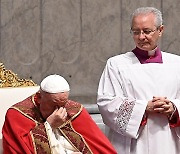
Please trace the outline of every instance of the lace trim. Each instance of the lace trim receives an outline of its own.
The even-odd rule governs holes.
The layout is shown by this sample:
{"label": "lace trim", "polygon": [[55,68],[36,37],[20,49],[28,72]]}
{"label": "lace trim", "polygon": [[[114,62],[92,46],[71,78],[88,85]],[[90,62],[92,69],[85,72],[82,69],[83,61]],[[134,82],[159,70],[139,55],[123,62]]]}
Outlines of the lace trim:
{"label": "lace trim", "polygon": [[135,102],[131,101],[133,102],[128,102],[128,100],[127,100],[120,106],[118,114],[116,121],[116,122],[118,126],[118,133],[119,131],[122,135],[126,132],[127,126],[129,122],[129,120],[131,116],[131,114],[133,110],[133,108],[135,104]]}

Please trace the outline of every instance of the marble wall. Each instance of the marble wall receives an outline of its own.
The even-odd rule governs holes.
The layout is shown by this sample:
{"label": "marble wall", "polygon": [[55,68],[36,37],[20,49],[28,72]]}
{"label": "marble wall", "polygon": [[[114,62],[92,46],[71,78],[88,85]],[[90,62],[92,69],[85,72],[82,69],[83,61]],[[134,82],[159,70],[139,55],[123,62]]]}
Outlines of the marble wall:
{"label": "marble wall", "polygon": [[110,57],[117,54],[123,53],[132,49],[134,45],[133,41],[129,32],[130,30],[130,15],[137,7],[144,6],[155,6],[163,12],[164,19],[165,31],[160,43],[162,50],[178,54],[180,54],[179,50],[180,46],[180,17],[180,4],[178,0],[169,1],[161,0],[160,1],[154,0],[69,0],[0,0],[0,58],[1,56],[0,62],[4,63],[5,67],[17,73],[20,78],[33,79],[38,85],[42,79],[49,74],[60,74],[66,78],[69,82],[71,87],[71,98],[82,103],[96,103],[96,96],[99,79],[105,65],[106,60]]}

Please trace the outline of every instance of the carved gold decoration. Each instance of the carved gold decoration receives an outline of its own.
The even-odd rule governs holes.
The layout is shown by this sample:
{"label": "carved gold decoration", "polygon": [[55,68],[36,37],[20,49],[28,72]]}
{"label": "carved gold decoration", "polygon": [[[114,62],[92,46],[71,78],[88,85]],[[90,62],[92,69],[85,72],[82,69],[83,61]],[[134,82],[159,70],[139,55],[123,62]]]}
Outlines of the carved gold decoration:
{"label": "carved gold decoration", "polygon": [[27,79],[19,79],[17,75],[17,74],[14,73],[10,70],[6,70],[3,64],[4,63],[0,63],[0,88],[7,87],[23,87],[30,86],[34,86],[38,85],[36,84],[31,80]]}

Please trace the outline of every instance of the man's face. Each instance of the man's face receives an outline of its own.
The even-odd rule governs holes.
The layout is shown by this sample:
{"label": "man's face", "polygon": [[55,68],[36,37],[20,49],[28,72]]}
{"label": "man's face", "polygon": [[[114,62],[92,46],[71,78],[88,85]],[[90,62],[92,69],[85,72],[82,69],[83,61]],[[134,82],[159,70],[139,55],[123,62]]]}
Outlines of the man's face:
{"label": "man's face", "polygon": [[51,94],[43,92],[41,92],[39,102],[40,100],[40,111],[42,115],[45,119],[54,112],[55,109],[62,107],[64,107],[64,106],[67,102],[68,100],[69,92],[63,92],[55,94]]}
{"label": "man's face", "polygon": [[141,49],[144,50],[149,51],[155,49],[157,47],[158,41],[162,34],[163,30],[163,26],[157,27],[155,25],[155,18],[154,14],[150,13],[152,14],[148,14],[144,15],[142,14],[137,16],[133,18],[131,31],[132,31],[133,38],[136,46]]}

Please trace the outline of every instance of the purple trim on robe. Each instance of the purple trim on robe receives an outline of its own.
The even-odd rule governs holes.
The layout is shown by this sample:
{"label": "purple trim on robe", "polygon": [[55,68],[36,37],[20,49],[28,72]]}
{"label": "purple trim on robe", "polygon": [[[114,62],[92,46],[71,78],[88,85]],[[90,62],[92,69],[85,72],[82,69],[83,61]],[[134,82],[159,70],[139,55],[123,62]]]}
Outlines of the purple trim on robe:
{"label": "purple trim on robe", "polygon": [[160,48],[157,47],[156,51],[155,49],[155,55],[153,56],[148,56],[148,52],[144,50],[142,50],[137,47],[131,51],[136,55],[136,56],[140,62],[141,64],[150,63],[163,63],[162,56],[162,54]]}

